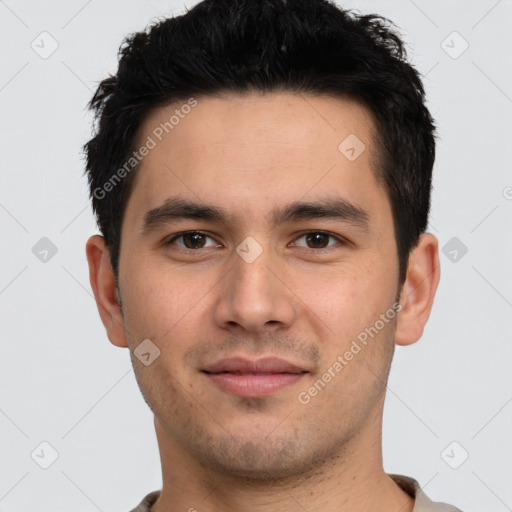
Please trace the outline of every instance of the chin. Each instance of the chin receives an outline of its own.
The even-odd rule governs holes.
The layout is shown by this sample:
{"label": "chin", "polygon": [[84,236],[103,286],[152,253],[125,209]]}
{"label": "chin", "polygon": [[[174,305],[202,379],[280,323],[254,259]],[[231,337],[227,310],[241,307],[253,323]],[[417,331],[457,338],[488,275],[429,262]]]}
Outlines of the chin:
{"label": "chin", "polygon": [[196,455],[204,466],[229,477],[248,482],[259,483],[275,482],[277,480],[295,479],[299,476],[310,472],[326,458],[316,450],[305,452],[312,449],[312,445],[304,440],[292,440],[289,435],[281,439],[277,438],[271,439],[263,434],[259,440],[252,435],[242,438],[226,437],[215,442],[210,439],[209,446],[205,451],[204,446],[198,449]]}

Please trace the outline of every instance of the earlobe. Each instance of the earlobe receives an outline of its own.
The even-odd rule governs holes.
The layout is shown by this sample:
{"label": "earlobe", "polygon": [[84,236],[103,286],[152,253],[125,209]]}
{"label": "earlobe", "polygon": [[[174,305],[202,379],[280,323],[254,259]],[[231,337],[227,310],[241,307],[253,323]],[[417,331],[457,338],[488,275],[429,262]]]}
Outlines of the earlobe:
{"label": "earlobe", "polygon": [[411,345],[421,338],[425,325],[429,317],[440,278],[440,266],[438,250],[438,240],[433,234],[425,233],[420,236],[417,246],[411,252],[405,281],[403,285],[400,302],[402,307],[398,316],[395,340],[396,345]]}
{"label": "earlobe", "polygon": [[121,301],[118,295],[115,277],[110,264],[109,251],[105,244],[104,237],[97,235],[93,235],[88,240],[86,244],[86,252],[89,268],[89,277],[101,320],[107,332],[107,335],[112,344],[119,347],[127,347],[127,344],[123,317],[120,305]]}

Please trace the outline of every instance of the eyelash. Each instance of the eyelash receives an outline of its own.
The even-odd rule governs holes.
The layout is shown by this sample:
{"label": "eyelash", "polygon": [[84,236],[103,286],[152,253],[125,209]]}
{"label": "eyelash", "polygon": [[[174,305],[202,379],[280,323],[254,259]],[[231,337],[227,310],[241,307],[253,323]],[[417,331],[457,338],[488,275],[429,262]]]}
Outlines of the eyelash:
{"label": "eyelash", "polygon": [[[326,235],[337,240],[342,247],[348,244],[348,241],[338,235],[336,235],[327,231],[317,230],[312,230],[304,232],[298,236],[295,240],[299,239],[309,234],[321,234]],[[210,238],[214,240],[210,235],[206,233],[201,231],[187,231],[176,234],[166,241],[164,245],[171,245],[175,241],[183,237],[188,234],[198,234]],[[304,249],[317,252],[321,251],[328,252],[333,249],[337,247],[336,245],[332,246],[328,246],[323,248],[317,248],[299,247],[300,249]],[[203,248],[191,249],[187,248],[178,246],[182,250],[188,252],[196,252]]]}

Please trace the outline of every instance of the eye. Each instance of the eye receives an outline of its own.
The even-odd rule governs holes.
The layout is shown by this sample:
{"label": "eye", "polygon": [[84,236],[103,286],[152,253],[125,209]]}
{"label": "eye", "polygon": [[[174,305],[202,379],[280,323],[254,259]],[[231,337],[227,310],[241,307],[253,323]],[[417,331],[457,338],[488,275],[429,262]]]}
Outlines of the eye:
{"label": "eye", "polygon": [[[214,242],[212,237],[203,232],[197,231],[189,231],[176,234],[166,241],[164,245],[176,245],[185,250],[196,250],[211,247],[218,247],[222,246]],[[327,249],[336,245],[336,241],[341,245],[346,245],[347,241],[336,235],[323,231],[311,231],[303,234],[294,240],[305,240],[306,245],[301,245],[294,241],[293,245],[299,247],[303,247],[307,249]],[[213,243],[207,246],[207,239],[211,239]],[[179,239],[183,243],[176,243]]]}
{"label": "eye", "polygon": [[[329,244],[329,239],[334,239],[338,241],[341,245],[345,245],[346,241],[340,237],[327,232],[321,231],[312,231],[305,233],[295,240],[305,239],[306,243],[306,248],[315,249],[322,249],[330,247],[337,244]],[[304,247],[305,246],[297,245],[300,247]]]}
{"label": "eye", "polygon": [[175,240],[182,239],[185,245],[175,244],[179,247],[188,250],[195,250],[200,249],[206,247],[214,247],[219,245],[215,244],[208,246],[206,244],[206,239],[209,238],[213,240],[210,236],[204,233],[197,231],[190,231],[177,234],[171,237],[166,243],[166,245],[174,244]]}

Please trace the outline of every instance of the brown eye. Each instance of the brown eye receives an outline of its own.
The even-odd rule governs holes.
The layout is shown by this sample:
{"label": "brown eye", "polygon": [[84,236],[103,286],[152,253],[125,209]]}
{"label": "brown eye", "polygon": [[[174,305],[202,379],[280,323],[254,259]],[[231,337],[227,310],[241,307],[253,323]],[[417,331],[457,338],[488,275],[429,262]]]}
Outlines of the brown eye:
{"label": "brown eye", "polygon": [[216,245],[206,246],[206,239],[212,238],[202,232],[194,231],[182,233],[174,236],[168,240],[167,245],[171,245],[177,240],[182,239],[183,244],[175,244],[182,248],[192,250],[200,249],[206,247],[211,247]]}
{"label": "brown eye", "polygon": [[314,233],[310,233],[306,235],[306,240],[308,244],[313,245],[313,248],[323,248],[327,246],[328,246],[330,235],[324,234],[326,233],[320,233],[316,232]]}
{"label": "brown eye", "polygon": [[[337,242],[343,244],[343,240],[335,235],[326,232],[320,231],[311,231],[300,236],[297,240],[301,239],[305,239],[306,243],[306,248],[315,249],[322,249],[326,248],[331,247],[337,243],[329,244],[330,240],[339,241]],[[302,245],[297,245],[300,247],[305,247]]]}

